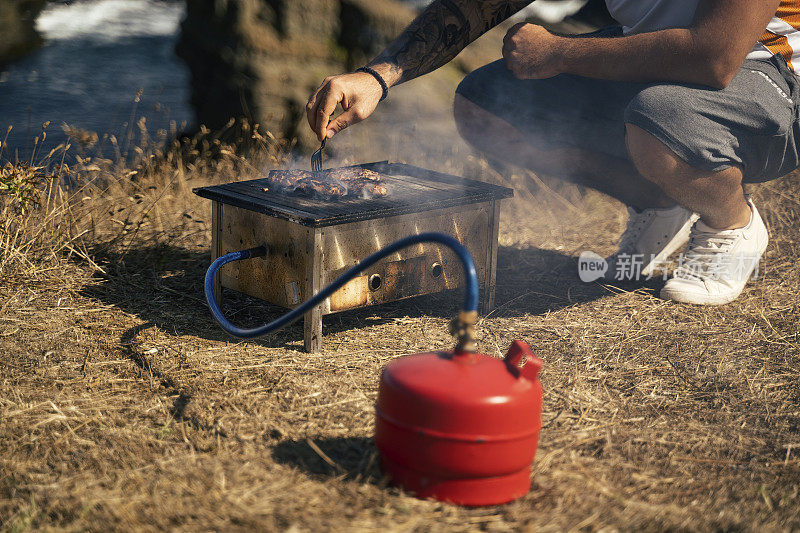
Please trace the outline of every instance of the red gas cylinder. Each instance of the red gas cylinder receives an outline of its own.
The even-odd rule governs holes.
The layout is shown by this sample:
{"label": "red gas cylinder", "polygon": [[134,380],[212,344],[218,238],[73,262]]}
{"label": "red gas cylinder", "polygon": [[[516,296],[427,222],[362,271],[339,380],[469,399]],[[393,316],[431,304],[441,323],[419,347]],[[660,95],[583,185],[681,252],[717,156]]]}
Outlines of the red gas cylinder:
{"label": "red gas cylinder", "polygon": [[394,483],[422,498],[430,498],[468,506],[494,505],[507,502],[525,495],[530,487],[530,467],[535,455],[541,423],[542,388],[537,375],[543,363],[533,355],[528,345],[514,340],[504,360],[481,354],[447,351],[410,355],[392,361],[382,373],[376,410],[376,443],[384,470]]}

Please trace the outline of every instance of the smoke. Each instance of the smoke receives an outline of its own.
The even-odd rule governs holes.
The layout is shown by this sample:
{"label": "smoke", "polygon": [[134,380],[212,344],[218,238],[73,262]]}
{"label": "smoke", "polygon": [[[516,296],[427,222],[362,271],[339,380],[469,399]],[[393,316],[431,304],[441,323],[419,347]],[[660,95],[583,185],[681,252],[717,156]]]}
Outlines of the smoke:
{"label": "smoke", "polygon": [[[459,173],[459,161],[473,152],[461,138],[456,128],[452,110],[454,93],[461,76],[454,75],[455,69],[447,67],[440,71],[399,86],[392,88],[389,98],[380,104],[374,114],[365,121],[351,126],[327,141],[323,156],[323,167],[328,168],[382,161],[401,162],[450,173]],[[285,168],[310,168],[310,151],[319,146],[314,144],[311,149],[297,150],[286,161]],[[308,129],[308,125],[304,123],[299,127]]]}

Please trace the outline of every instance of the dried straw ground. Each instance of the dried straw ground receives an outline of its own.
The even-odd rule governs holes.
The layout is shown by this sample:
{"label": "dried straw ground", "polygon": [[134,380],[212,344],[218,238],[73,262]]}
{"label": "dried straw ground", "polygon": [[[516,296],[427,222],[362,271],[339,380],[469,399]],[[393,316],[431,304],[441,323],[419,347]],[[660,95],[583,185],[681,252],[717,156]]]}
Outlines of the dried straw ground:
{"label": "dried straw ground", "polygon": [[[800,283],[798,234],[800,188],[794,176],[754,189],[773,236],[760,276],[734,304],[716,308],[696,308],[658,300],[658,279],[640,286],[583,284],[577,279],[575,255],[585,248],[608,253],[624,221],[621,207],[596,195],[565,188],[555,191],[530,176],[500,177],[475,158],[430,163],[490,179],[512,181],[519,193],[503,219],[496,310],[480,321],[481,350],[497,356],[516,337],[528,341],[545,362],[543,428],[533,473],[533,491],[517,502],[492,508],[466,509],[414,498],[386,484],[377,466],[373,441],[373,407],[381,366],[401,355],[449,345],[445,324],[456,306],[453,296],[431,297],[328,317],[322,354],[301,353],[301,328],[296,325],[259,341],[242,343],[224,334],[211,319],[202,301],[201,280],[208,261],[209,205],[191,194],[190,187],[246,175],[253,165],[218,147],[221,158],[186,164],[173,152],[161,164],[141,154],[125,165],[99,160],[57,170],[80,180],[93,175],[102,184],[69,193],[49,187],[40,203],[23,214],[8,195],[2,197],[0,268],[0,522],[3,530],[395,530],[399,531],[538,530],[787,530],[800,528]],[[241,322],[265,320],[279,312],[250,300],[231,298],[229,311]],[[271,151],[263,164],[275,164],[274,143],[262,140]],[[39,181],[48,179],[41,170],[29,169]]]}

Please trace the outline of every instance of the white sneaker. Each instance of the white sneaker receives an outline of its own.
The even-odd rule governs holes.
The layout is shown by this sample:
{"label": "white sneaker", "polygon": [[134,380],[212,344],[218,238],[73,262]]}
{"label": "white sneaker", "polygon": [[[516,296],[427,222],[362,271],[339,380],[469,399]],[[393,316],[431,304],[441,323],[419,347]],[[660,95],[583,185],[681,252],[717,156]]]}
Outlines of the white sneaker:
{"label": "white sneaker", "polygon": [[757,269],[760,259],[768,244],[768,231],[755,206],[748,200],[752,210],[750,222],[744,228],[729,230],[716,230],[699,221],[695,225],[691,233],[690,243],[682,265],[678,267],[661,291],[661,297],[680,302],[704,305],[721,305],[732,301],[738,297],[753,273]]}
{"label": "white sneaker", "polygon": [[626,229],[621,236],[617,253],[607,259],[608,267],[606,279],[630,280],[648,276],[670,256],[688,241],[692,226],[699,216],[679,205],[671,208],[647,209],[638,212],[628,207],[629,217]]}

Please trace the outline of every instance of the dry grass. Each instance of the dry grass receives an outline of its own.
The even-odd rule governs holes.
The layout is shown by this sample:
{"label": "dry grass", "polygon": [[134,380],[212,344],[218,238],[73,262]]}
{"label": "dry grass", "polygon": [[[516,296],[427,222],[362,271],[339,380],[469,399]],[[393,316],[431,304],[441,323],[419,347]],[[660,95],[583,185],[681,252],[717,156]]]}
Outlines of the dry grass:
{"label": "dry grass", "polygon": [[[187,149],[140,155],[124,163],[90,160],[56,170],[87,186],[65,190],[44,173],[39,204],[22,209],[4,195],[0,225],[0,521],[4,530],[54,529],[77,530],[471,530],[786,530],[800,528],[800,317],[797,225],[800,220],[800,189],[794,176],[760,187],[755,194],[767,217],[773,238],[761,276],[735,303],[719,308],[697,308],[659,301],[656,280],[639,287],[579,283],[573,256],[586,247],[607,253],[623,223],[621,208],[594,194],[581,195],[568,187],[556,190],[532,176],[499,177],[479,159],[466,162],[472,172],[516,184],[519,198],[503,219],[497,309],[480,322],[481,349],[499,356],[513,338],[527,339],[544,361],[545,410],[532,491],[522,500],[495,508],[467,509],[415,499],[385,484],[377,467],[372,439],[373,410],[380,368],[396,356],[448,345],[445,325],[455,306],[452,297],[428,297],[327,318],[323,353],[311,355],[300,352],[301,328],[295,326],[256,342],[240,342],[223,334],[207,314],[202,298],[202,276],[208,261],[208,205],[190,193],[190,187],[234,178],[279,157],[271,140],[261,163],[246,162],[219,144],[216,159],[185,159]],[[251,300],[231,298],[238,321],[261,320],[279,311]]]}

